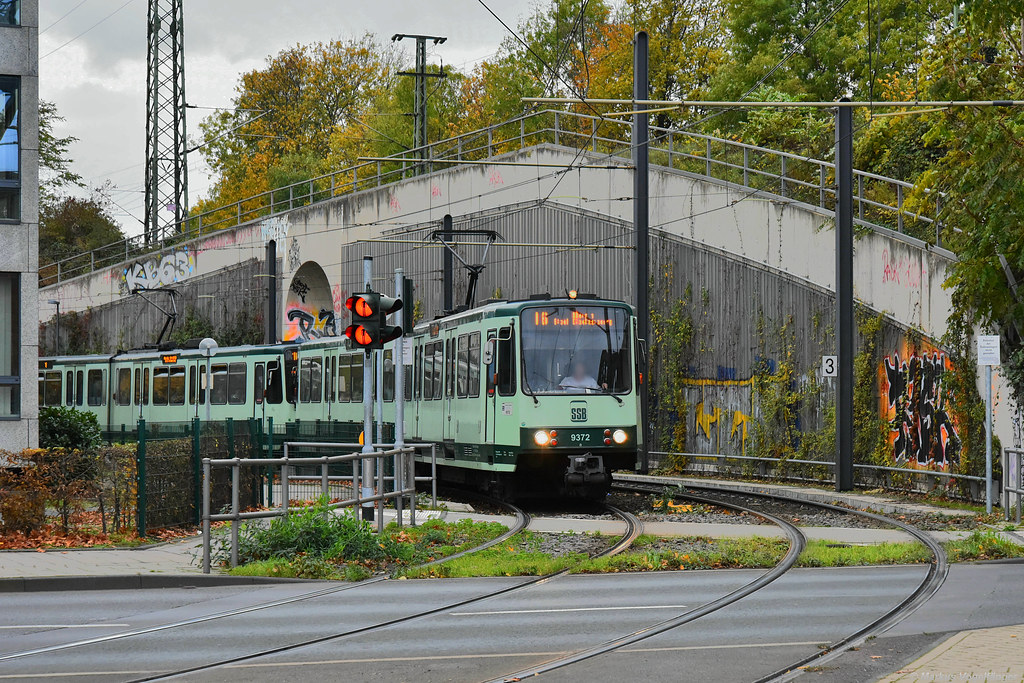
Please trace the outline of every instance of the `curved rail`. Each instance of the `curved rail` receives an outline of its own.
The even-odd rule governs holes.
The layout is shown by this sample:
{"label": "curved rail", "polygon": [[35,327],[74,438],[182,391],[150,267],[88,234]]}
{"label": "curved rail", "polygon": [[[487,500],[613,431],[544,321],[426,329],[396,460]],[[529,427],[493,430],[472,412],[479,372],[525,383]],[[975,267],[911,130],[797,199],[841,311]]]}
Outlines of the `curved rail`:
{"label": "curved rail", "polygon": [[801,673],[795,670],[812,662],[827,662],[837,657],[847,650],[887,630],[909,615],[936,593],[944,581],[948,572],[948,559],[943,547],[928,534],[902,521],[874,513],[852,509],[828,503],[802,500],[766,492],[737,491],[702,485],[688,485],[687,488],[724,492],[739,495],[767,498],[850,514],[892,525],[908,533],[927,547],[932,553],[934,558],[925,577],[910,595],[893,608],[862,628],[816,652],[773,673],[758,679],[754,683],[765,683],[787,680]]}
{"label": "curved rail", "polygon": [[[508,683],[539,675],[601,655],[635,643],[696,620],[742,599],[776,580],[794,566],[806,543],[805,535],[793,524],[774,515],[735,504],[717,501],[682,492],[676,496],[696,502],[724,507],[758,516],[777,525],[783,529],[790,541],[789,551],[777,565],[750,582],[714,600],[676,616],[618,638],[610,640],[585,650],[556,658],[534,667],[527,668],[493,679],[489,679],[487,683]],[[650,493],[649,488],[615,485],[616,488]]]}
{"label": "curved rail", "polygon": [[[207,670],[286,652],[317,644],[365,633],[408,622],[493,598],[549,581],[572,571],[570,567],[546,575],[535,577],[518,584],[409,615],[394,618],[383,622],[338,633],[330,634],[292,644],[282,646],[171,672],[167,672],[133,680],[129,683],[140,683],[165,679]],[[597,556],[610,555],[621,551],[628,547],[642,531],[642,523],[635,516],[607,505],[606,507],[626,523],[626,531],[621,540]],[[507,502],[488,499],[494,502],[498,502],[516,511],[517,519],[522,525],[516,532],[522,531],[528,525],[530,518],[529,514]],[[505,534],[502,538],[508,538],[513,534]],[[496,539],[487,546],[496,544]],[[454,559],[454,555],[446,559]]]}
{"label": "curved rail", "polygon": [[[0,662],[9,660],[124,639],[235,616],[321,597],[388,580],[389,576],[377,576],[354,583],[324,588],[277,600],[178,621],[115,633],[56,645],[4,654],[0,654]],[[531,520],[530,515],[516,506],[495,499],[488,501],[507,507],[516,517],[516,522],[509,530],[497,537],[475,547],[417,566],[424,567],[439,565],[463,556],[484,550],[504,541],[526,529]]]}

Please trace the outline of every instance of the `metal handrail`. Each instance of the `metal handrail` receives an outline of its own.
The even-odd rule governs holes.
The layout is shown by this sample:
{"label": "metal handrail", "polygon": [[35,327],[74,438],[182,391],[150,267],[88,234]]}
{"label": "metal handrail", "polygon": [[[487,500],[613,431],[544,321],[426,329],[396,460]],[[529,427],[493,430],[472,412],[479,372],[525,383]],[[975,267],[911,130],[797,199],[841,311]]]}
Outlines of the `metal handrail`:
{"label": "metal handrail", "polygon": [[[48,286],[119,263],[126,263],[144,254],[157,253],[188,240],[321,201],[400,180],[423,170],[429,173],[438,167],[480,155],[493,158],[497,149],[521,150],[550,140],[560,146],[575,138],[580,146],[607,157],[628,155],[630,145],[625,135],[631,123],[583,113],[547,109],[517,117],[480,129],[391,155],[393,162],[369,161],[261,193],[185,218],[178,234],[150,245],[141,234],[39,267],[41,286]],[[812,204],[825,209],[834,201],[835,189],[828,179],[834,176],[835,163],[705,134],[652,126],[650,152],[668,155],[669,166],[674,168],[676,159],[703,165],[704,175],[718,180],[713,171],[724,169],[742,177],[726,180],[751,189],[792,199],[793,190],[800,188],[809,195],[817,190],[817,201]],[[903,232],[905,215],[925,225],[935,224],[935,243],[941,247],[942,227],[937,218],[942,197],[937,194],[933,215],[906,213],[903,198],[914,184],[864,171],[854,170],[858,190],[854,199],[858,207],[857,223],[869,227],[886,227],[865,219],[865,208],[895,216],[896,231]],[[865,195],[864,183],[881,183],[896,195],[895,206],[881,197]],[[788,172],[787,161],[811,166],[810,180]],[[598,136],[599,125],[612,124],[624,133],[622,138]],[[750,175],[778,183],[778,190],[752,187]],[[688,142],[702,147],[700,155],[675,144]],[[765,169],[765,162],[776,162],[780,172]],[[423,161],[411,162],[408,158],[422,155]],[[527,130],[530,123],[538,125],[532,130]],[[384,168],[390,162],[395,168]]]}
{"label": "metal handrail", "polygon": [[[287,516],[289,512],[289,467],[305,465],[320,466],[321,495],[329,495],[329,465],[351,462],[353,469],[351,478],[354,497],[329,504],[328,509],[376,504],[391,499],[395,499],[399,525],[402,518],[402,500],[408,496],[411,523],[415,524],[415,510],[416,482],[436,477],[435,450],[432,444],[417,444],[366,453],[353,451],[342,455],[314,457],[288,457],[288,448],[359,448],[358,444],[345,443],[295,442],[283,443],[283,458],[258,458],[202,459],[202,536],[203,540],[202,571],[209,574],[211,567],[211,522],[230,521],[230,565],[237,566],[239,541],[239,521]],[[249,512],[242,512],[240,508],[240,471],[242,467],[267,468],[280,467],[281,495],[281,506],[273,509]],[[231,506],[229,512],[217,514],[211,512],[212,469],[231,467]],[[415,477],[413,457],[417,449],[430,448],[432,456],[432,477]],[[376,477],[365,469],[360,473],[360,463],[366,460],[376,460]],[[384,463],[387,458],[392,461],[394,476],[384,477]],[[377,533],[383,531],[383,516],[380,508],[377,520]],[[385,480],[392,481],[391,490],[385,490]]]}

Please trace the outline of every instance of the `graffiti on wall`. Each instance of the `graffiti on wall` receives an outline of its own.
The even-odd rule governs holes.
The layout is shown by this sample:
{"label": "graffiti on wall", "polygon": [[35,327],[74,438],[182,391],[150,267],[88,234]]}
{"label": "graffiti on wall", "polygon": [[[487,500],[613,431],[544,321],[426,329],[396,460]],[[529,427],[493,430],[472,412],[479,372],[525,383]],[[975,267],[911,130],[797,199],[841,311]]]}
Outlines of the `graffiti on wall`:
{"label": "graffiti on wall", "polygon": [[271,240],[275,240],[279,255],[283,253],[284,243],[289,227],[289,223],[287,219],[283,217],[271,217],[260,222],[259,227],[261,240],[265,244]]}
{"label": "graffiti on wall", "polygon": [[324,308],[317,310],[297,306],[289,308],[287,312],[288,329],[285,335],[285,340],[293,340],[308,341],[328,337],[338,336],[335,313],[332,309]]}
{"label": "graffiti on wall", "polygon": [[902,256],[891,255],[888,249],[884,249],[882,255],[882,284],[892,283],[913,289],[920,288],[922,279],[927,276],[927,268],[915,259],[909,259]]}
{"label": "graffiti on wall", "polygon": [[894,458],[898,462],[911,462],[921,465],[933,464],[945,468],[958,463],[962,444],[953,418],[949,411],[950,394],[944,383],[944,373],[953,367],[945,353],[936,349],[918,351],[910,350],[894,352],[881,363],[879,373],[883,417],[888,421],[890,431],[889,440]]}
{"label": "graffiti on wall", "polygon": [[732,454],[746,455],[749,423],[752,410],[752,380],[691,379],[684,381],[684,392],[688,404],[694,406],[690,417],[688,447],[697,453]]}
{"label": "graffiti on wall", "polygon": [[125,268],[120,284],[122,294],[131,292],[137,289],[150,289],[169,286],[183,281],[191,276],[195,269],[195,258],[188,248],[183,248],[158,258],[149,259],[131,264]]}

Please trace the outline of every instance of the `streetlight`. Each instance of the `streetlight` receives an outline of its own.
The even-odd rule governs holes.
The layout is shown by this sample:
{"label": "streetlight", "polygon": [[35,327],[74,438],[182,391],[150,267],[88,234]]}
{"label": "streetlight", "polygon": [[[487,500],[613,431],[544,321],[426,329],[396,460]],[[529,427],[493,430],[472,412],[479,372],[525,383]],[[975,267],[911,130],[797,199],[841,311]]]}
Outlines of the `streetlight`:
{"label": "streetlight", "polygon": [[48,303],[56,306],[56,325],[55,348],[54,355],[60,355],[60,301],[55,299],[49,299]]}
{"label": "streetlight", "polygon": [[218,344],[213,338],[205,338],[199,343],[199,347],[206,359],[206,381],[205,392],[206,414],[206,420],[209,424],[211,420],[212,379],[211,376],[211,359],[217,352],[218,348]]}

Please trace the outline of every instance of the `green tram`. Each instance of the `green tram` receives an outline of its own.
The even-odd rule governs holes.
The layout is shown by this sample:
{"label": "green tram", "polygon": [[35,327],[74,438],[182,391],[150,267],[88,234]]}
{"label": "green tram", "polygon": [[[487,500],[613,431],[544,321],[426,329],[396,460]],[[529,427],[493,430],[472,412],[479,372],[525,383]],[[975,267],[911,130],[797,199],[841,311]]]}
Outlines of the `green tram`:
{"label": "green tram", "polygon": [[[393,424],[395,413],[395,344],[403,343],[405,370],[405,441],[440,444],[439,471],[444,480],[465,483],[507,496],[542,495],[602,496],[609,487],[611,470],[636,468],[640,434],[637,387],[643,378],[638,374],[636,327],[631,308],[623,302],[585,297],[556,299],[546,295],[521,301],[494,301],[417,326],[412,334],[389,345],[382,353],[382,420]],[[42,406],[62,405],[90,411],[105,425],[178,422],[206,416],[208,406],[211,419],[273,418],[275,424],[326,419],[362,425],[363,351],[350,349],[346,339],[333,338],[303,343],[220,348],[210,362],[210,386],[207,392],[207,360],[199,348],[123,352],[113,355],[41,358],[38,396]]]}

